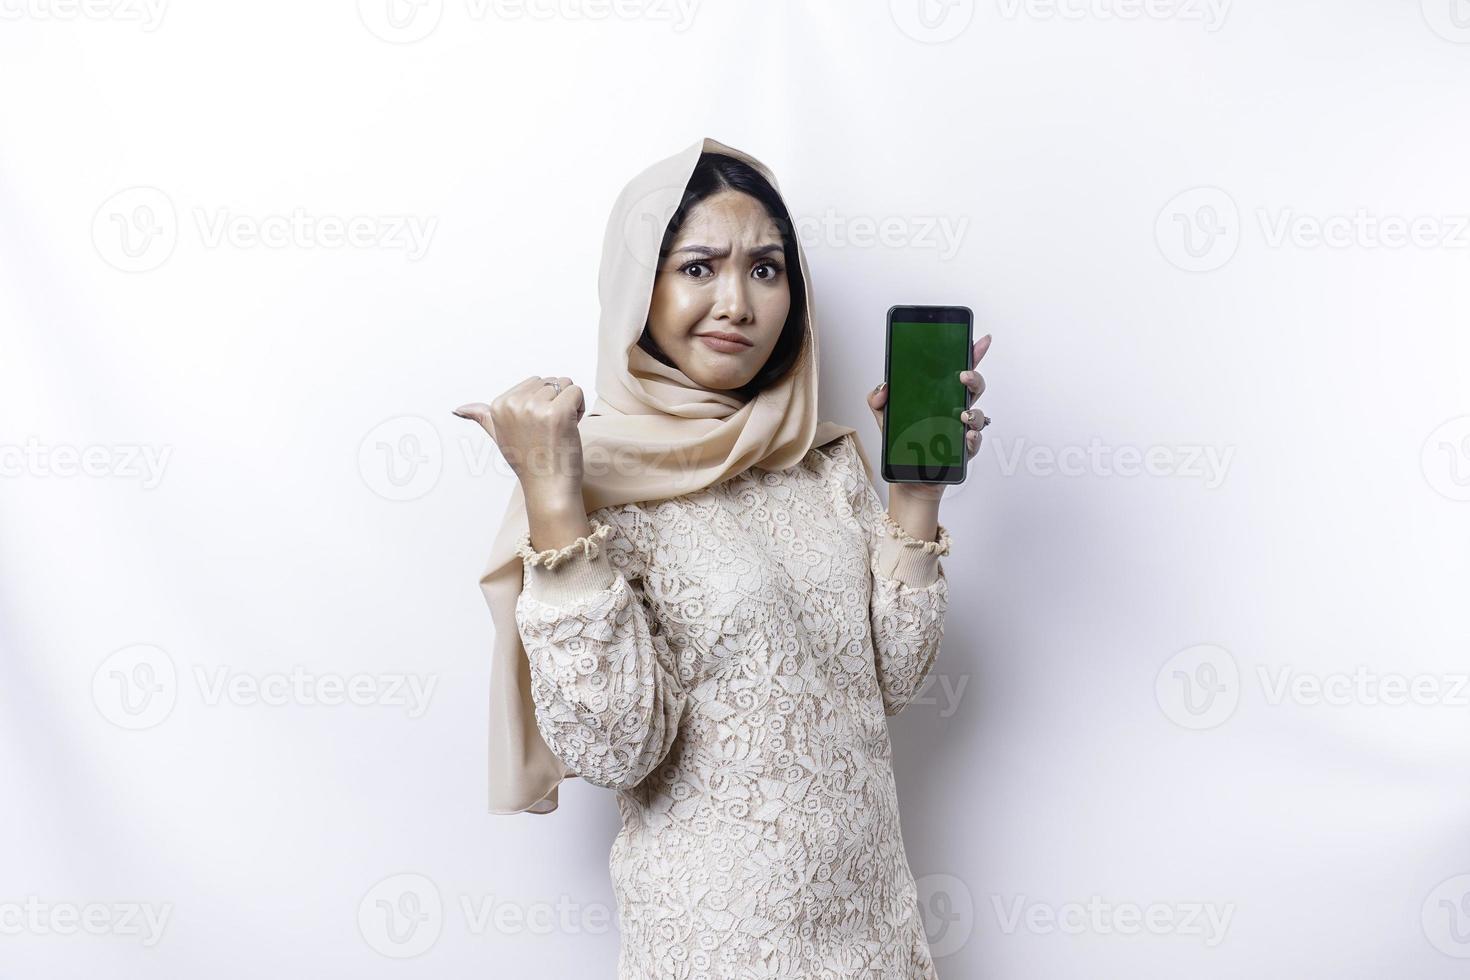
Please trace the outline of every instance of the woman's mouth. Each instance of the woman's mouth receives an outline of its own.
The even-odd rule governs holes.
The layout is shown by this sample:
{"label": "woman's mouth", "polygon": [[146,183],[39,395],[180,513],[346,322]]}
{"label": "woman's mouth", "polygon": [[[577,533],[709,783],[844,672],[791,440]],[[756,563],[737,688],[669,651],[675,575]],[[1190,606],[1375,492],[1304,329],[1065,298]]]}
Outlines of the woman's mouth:
{"label": "woman's mouth", "polygon": [[710,333],[697,336],[705,345],[714,350],[727,353],[738,353],[750,349],[754,346],[736,334],[722,333]]}

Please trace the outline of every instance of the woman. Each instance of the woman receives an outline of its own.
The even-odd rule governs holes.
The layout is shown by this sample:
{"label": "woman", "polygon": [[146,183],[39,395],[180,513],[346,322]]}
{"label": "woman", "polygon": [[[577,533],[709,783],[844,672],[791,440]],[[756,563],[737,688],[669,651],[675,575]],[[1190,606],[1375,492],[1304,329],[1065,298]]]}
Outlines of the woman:
{"label": "woman", "polygon": [[[596,405],[583,419],[583,391],[567,377],[530,377],[493,400],[455,410],[485,427],[519,478],[482,584],[498,626],[492,674],[491,812],[549,812],[557,807],[557,783],[571,774],[614,790],[623,823],[610,854],[622,939],[619,980],[675,980],[722,977],[935,978],[901,835],[886,721],[913,697],[939,650],[949,587],[940,562],[950,540],[937,518],[943,486],[896,484],[884,513],[854,429],[817,419],[817,348],[802,250],[770,171],[749,155],[707,139],[648,169],[623,190],[607,228],[600,279],[602,307]],[[965,412],[967,454],[979,448],[983,414]],[[959,373],[973,400],[984,388],[976,371]],[[878,420],[888,392],[881,384],[867,398]],[[989,347],[988,335],[974,346],[976,363]]]}

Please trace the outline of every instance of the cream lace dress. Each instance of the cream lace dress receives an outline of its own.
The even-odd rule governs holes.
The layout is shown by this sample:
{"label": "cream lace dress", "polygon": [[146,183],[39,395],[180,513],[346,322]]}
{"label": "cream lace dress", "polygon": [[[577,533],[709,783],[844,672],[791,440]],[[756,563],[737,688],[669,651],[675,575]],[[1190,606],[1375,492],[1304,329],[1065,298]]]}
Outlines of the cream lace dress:
{"label": "cream lace dress", "polygon": [[924,980],[936,977],[902,840],[886,719],[912,700],[940,649],[948,586],[939,558],[950,548],[946,528],[931,543],[913,539],[887,515],[848,434],[779,472],[753,467],[712,487],[671,499],[603,508],[588,515],[594,533],[560,550],[535,552],[523,537],[524,588],[517,605],[517,623],[529,659],[538,728],[551,750],[585,781],[615,790],[622,823],[609,858],[621,935],[618,980],[850,980]]}

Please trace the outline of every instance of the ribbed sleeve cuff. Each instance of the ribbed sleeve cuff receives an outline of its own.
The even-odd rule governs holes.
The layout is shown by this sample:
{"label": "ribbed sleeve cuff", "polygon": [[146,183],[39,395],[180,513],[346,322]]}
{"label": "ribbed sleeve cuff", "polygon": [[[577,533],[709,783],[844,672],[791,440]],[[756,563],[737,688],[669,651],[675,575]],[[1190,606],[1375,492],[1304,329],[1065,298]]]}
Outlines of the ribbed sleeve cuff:
{"label": "ribbed sleeve cuff", "polygon": [[551,570],[540,564],[526,564],[525,590],[535,599],[552,605],[569,606],[605,590],[614,584],[618,575],[605,552],[600,552],[593,558],[580,553],[572,555]]}
{"label": "ribbed sleeve cuff", "polygon": [[516,551],[522,557],[525,574],[522,587],[533,598],[552,605],[567,606],[606,590],[617,580],[617,573],[607,556],[604,541],[612,529],[610,525],[595,521],[592,532],[561,548],[537,552],[532,549],[527,532]]}
{"label": "ribbed sleeve cuff", "polygon": [[925,587],[938,579],[940,558],[938,554],[911,547],[897,539],[885,536],[880,543],[877,555],[877,566],[880,573],[912,587]]}
{"label": "ribbed sleeve cuff", "polygon": [[937,541],[922,541],[910,535],[885,512],[879,518],[885,532],[880,538],[874,563],[878,572],[912,587],[923,588],[934,584],[938,578],[940,557],[949,553],[951,542],[948,530],[941,525],[937,528]]}

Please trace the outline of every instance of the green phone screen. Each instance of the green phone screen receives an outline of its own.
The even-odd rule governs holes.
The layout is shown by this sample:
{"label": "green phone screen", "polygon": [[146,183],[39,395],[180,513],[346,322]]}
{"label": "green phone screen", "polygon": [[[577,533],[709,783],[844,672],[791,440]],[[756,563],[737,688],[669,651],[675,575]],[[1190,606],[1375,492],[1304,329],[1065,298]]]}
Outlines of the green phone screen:
{"label": "green phone screen", "polygon": [[959,416],[966,406],[967,391],[957,374],[969,367],[968,328],[964,323],[927,323],[893,322],[890,335],[889,362],[889,401],[885,432],[888,464],[934,467],[962,465],[964,425]]}

